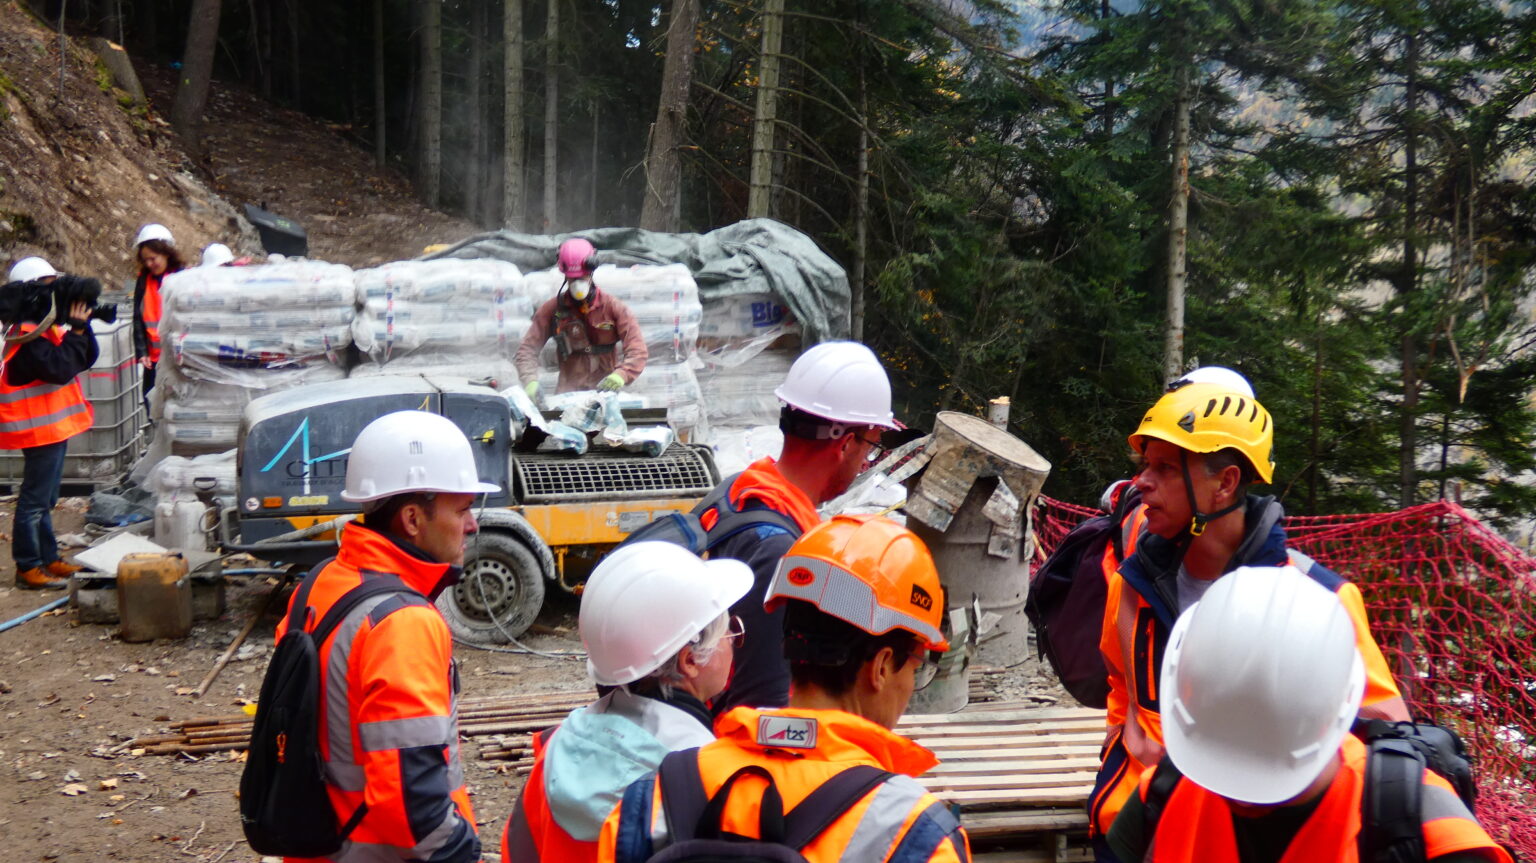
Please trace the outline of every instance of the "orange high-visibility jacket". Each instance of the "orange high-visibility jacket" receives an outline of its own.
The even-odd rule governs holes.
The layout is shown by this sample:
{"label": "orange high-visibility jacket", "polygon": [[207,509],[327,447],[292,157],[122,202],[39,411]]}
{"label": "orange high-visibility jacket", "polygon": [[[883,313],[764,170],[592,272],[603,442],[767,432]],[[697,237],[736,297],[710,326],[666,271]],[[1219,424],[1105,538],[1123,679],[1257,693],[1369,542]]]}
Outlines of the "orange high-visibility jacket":
{"label": "orange high-visibility jacket", "polygon": [[[696,751],[705,793],[712,796],[739,767],[758,764],[771,775],[788,812],[834,775],[854,765],[869,765],[898,774],[879,784],[831,824],[801,852],[809,863],[902,861],[906,863],[962,863],[970,859],[967,836],[947,806],[912,779],[938,763],[930,751],[868,720],[837,710],[737,708],[716,721],[719,740]],[[661,785],[653,775],[630,785],[621,804],[602,826],[598,859],[604,863],[639,863],[666,845],[668,838],[661,798]],[[720,821],[724,831],[747,837],[759,836],[759,803],[767,783],[750,773],[735,781]]]}
{"label": "orange high-visibility jacket", "polygon": [[[1110,573],[1101,646],[1109,676],[1108,717],[1111,732],[1101,757],[1102,763],[1089,803],[1090,828],[1105,835],[1125,802],[1133,792],[1143,771],[1156,757],[1144,759],[1138,753],[1160,753],[1163,740],[1160,710],[1160,666],[1177,611],[1166,607],[1133,557],[1126,558],[1117,571]],[[1233,560],[1228,567],[1292,565],[1337,594],[1352,619],[1368,682],[1363,704],[1368,706],[1401,696],[1385,660],[1369,629],[1360,589],[1301,553],[1286,548],[1284,530],[1276,521],[1259,549],[1244,560]]]}
{"label": "orange high-visibility jacket", "polygon": [[[20,386],[12,386],[0,365],[0,449],[14,450],[46,445],[65,440],[91,428],[94,421],[94,408],[84,397],[78,379],[72,379],[64,384],[54,384],[39,380]],[[40,336],[57,346],[62,343],[63,335],[56,327],[51,327]],[[19,343],[5,347],[3,364],[8,364],[21,348]],[[36,324],[24,324],[19,327],[20,334],[30,333],[36,329]]]}
{"label": "orange high-visibility jacket", "polygon": [[159,330],[163,308],[161,288],[164,277],[170,275],[169,271],[161,276],[141,272],[136,287],[134,309],[134,330],[136,353],[140,356],[146,356],[154,363],[158,363],[161,355],[161,339]]}
{"label": "orange high-visibility jacket", "polygon": [[[1150,843],[1149,863],[1241,863],[1233,825],[1234,814],[1227,800],[1183,777],[1171,792]],[[1342,767],[1313,813],[1289,843],[1280,863],[1312,863],[1316,861],[1355,863],[1358,859],[1358,837],[1361,827],[1361,806],[1368,749],[1359,739],[1350,734],[1344,738]],[[1509,854],[1495,843],[1475,819],[1446,780],[1428,769],[1424,771],[1420,814],[1427,860],[1471,850],[1485,851],[1502,863],[1512,863]],[[1145,802],[1154,769],[1147,770],[1140,781],[1139,794]]]}
{"label": "orange high-visibility jacket", "polygon": [[550,728],[533,736],[533,744],[535,761],[512,815],[504,826],[501,844],[503,863],[541,863],[545,861],[567,863],[584,863],[597,859],[597,842],[579,840],[569,834],[555,819],[547,801],[544,784],[545,760],[549,738],[556,729]]}
{"label": "orange high-visibility jacket", "polygon": [[[330,799],[342,824],[364,803],[369,808],[339,852],[327,859],[342,863],[429,859],[441,863],[472,863],[481,859],[474,816],[464,783],[457,736],[458,679],[447,624],[426,596],[450,574],[451,565],[432,561],[420,550],[354,522],[344,529],[337,557],[323,568],[310,593],[306,627],[314,627],[335,601],[365,578],[392,573],[416,592],[373,596],[354,609],[319,649],[325,717],[319,731]],[[286,616],[275,636],[280,641],[286,628]]]}

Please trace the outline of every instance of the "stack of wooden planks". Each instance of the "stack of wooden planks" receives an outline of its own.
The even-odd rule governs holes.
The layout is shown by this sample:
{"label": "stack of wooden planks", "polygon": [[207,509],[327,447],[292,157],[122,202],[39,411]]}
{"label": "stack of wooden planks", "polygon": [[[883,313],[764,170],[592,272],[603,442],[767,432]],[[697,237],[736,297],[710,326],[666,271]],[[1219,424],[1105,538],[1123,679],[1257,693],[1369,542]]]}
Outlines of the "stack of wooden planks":
{"label": "stack of wooden planks", "polygon": [[[1087,849],[1085,804],[1098,766],[1098,750],[1104,738],[1104,713],[1098,710],[1033,706],[1027,702],[991,702],[974,704],[955,714],[905,716],[896,730],[935,752],[942,762],[919,780],[935,794],[959,808],[979,863],[1060,863],[1093,859]],[[507,762],[507,769],[525,775],[532,767],[531,735],[556,723],[596,696],[591,690],[464,699],[460,706],[460,735],[477,740],[481,760]],[[171,723],[171,733],[135,739],[128,746],[143,748],[147,754],[196,754],[246,749],[252,719],[243,716],[207,717]]]}

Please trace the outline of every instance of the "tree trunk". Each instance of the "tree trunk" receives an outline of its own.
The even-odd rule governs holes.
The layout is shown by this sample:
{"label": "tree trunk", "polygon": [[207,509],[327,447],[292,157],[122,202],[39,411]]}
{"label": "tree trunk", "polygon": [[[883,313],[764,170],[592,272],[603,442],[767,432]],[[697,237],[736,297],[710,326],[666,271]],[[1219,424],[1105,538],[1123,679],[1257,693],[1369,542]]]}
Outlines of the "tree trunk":
{"label": "tree trunk", "polygon": [[759,76],[753,130],[749,196],[746,214],[750,219],[772,216],[772,184],[777,103],[783,35],[785,0],[764,0],[762,16],[762,44],[759,61]]}
{"label": "tree trunk", "polygon": [[503,173],[502,194],[502,223],[507,229],[518,230],[524,228],[525,136],[524,109],[524,69],[523,0],[504,0],[504,63],[503,67],[504,111]]}
{"label": "tree trunk", "polygon": [[192,159],[199,162],[202,154],[201,139],[201,123],[209,90],[215,50],[217,46],[221,5],[220,0],[194,0],[191,10],[186,46],[172,113],[172,125]]}
{"label": "tree trunk", "polygon": [[387,156],[386,139],[387,115],[385,61],[384,0],[373,0],[373,66],[375,163],[381,168],[385,165]]}
{"label": "tree trunk", "polygon": [[545,37],[545,78],[543,198],[543,233],[553,233],[559,223],[557,196],[559,92],[559,80],[560,0],[548,0]]}
{"label": "tree trunk", "polygon": [[1188,223],[1190,124],[1191,100],[1188,59],[1180,56],[1176,77],[1176,92],[1174,110],[1174,137],[1172,147],[1172,186],[1169,207],[1167,257],[1167,311],[1163,370],[1166,383],[1175,379],[1183,372],[1185,293],[1187,277],[1186,259]]}
{"label": "tree trunk", "polygon": [[468,133],[470,150],[470,157],[465,176],[465,209],[467,219],[480,225],[481,203],[484,192],[485,157],[483,140],[484,108],[485,103],[483,81],[485,16],[484,12],[487,0],[469,0],[470,31],[467,35],[469,45],[467,93]]}
{"label": "tree trunk", "polygon": [[442,107],[441,0],[422,0],[421,59],[422,68],[420,110],[421,171],[420,188],[423,199],[428,206],[436,208],[440,203]]}
{"label": "tree trunk", "polygon": [[1417,135],[1416,130],[1418,45],[1416,35],[1410,32],[1406,37],[1405,129],[1406,133],[1403,261],[1398,291],[1404,302],[1404,317],[1400,351],[1402,394],[1400,425],[1400,507],[1407,508],[1416,502],[1417,482],[1416,461],[1419,384],[1417,377],[1417,347],[1413,332],[1413,299],[1417,285],[1416,231],[1417,191]]}
{"label": "tree trunk", "polygon": [[865,272],[867,252],[868,205],[870,187],[869,178],[869,145],[867,91],[867,83],[861,55],[859,74],[859,85],[860,123],[857,160],[854,237],[850,276],[852,297],[851,320],[852,340],[862,342],[865,322]]}
{"label": "tree trunk", "polygon": [[640,222],[640,228],[675,233],[679,228],[681,201],[681,164],[679,149],[684,144],[697,29],[700,11],[699,0],[673,0],[669,26],[660,97],[646,162],[646,191]]}

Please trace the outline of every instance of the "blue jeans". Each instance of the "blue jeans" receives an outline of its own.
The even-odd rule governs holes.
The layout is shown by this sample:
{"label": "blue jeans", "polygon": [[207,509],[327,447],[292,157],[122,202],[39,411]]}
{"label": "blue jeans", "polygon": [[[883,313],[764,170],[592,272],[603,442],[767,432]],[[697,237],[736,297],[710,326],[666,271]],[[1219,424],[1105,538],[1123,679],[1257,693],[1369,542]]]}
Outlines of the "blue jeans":
{"label": "blue jeans", "polygon": [[60,560],[51,520],[51,511],[58,502],[68,440],[55,443],[23,449],[24,462],[23,477],[17,500],[13,530],[13,558],[18,572],[37,567]]}

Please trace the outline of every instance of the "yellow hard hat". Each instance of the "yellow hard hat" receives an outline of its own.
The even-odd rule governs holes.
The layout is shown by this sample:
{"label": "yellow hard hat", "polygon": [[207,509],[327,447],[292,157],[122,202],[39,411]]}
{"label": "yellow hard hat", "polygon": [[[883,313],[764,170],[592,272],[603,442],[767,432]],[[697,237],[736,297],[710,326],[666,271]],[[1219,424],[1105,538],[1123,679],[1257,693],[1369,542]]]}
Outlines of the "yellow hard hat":
{"label": "yellow hard hat", "polygon": [[1136,430],[1128,439],[1134,451],[1143,452],[1148,438],[1159,439],[1191,452],[1211,453],[1228,448],[1238,449],[1264,483],[1271,483],[1273,475],[1273,424],[1269,413],[1253,396],[1241,393],[1220,384],[1192,383],[1168,392],[1149,409]]}

